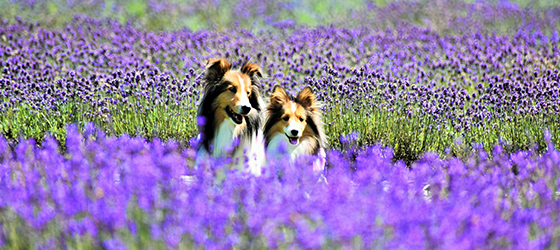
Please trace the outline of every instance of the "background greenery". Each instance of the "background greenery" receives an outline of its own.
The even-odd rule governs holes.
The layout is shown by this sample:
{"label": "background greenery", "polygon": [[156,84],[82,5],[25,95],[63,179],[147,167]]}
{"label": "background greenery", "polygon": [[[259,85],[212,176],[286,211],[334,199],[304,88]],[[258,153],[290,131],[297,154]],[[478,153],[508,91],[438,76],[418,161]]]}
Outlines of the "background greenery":
{"label": "background greenery", "polygon": [[[86,15],[102,19],[110,19],[117,20],[122,24],[129,22],[135,26],[148,30],[174,30],[186,27],[192,30],[210,29],[221,30],[238,26],[253,30],[262,30],[272,23],[285,20],[290,20],[297,24],[313,27],[332,24],[349,27],[360,25],[363,20],[351,17],[371,5],[382,7],[396,1],[393,0],[348,0],[344,1],[330,0],[313,0],[301,1],[297,0],[265,1],[230,1],[208,0],[195,1],[191,0],[150,1],[146,0],[106,0],[62,1],[64,0],[42,1],[29,0],[17,1],[1,0],[0,5],[0,16],[6,20],[13,20],[18,17],[25,21],[38,22],[51,27],[64,27],[77,15]],[[410,21],[418,25],[429,25],[425,20],[437,18],[445,18],[446,14],[455,10],[447,8],[436,8],[449,3],[476,3],[476,0],[427,0],[418,2],[422,3],[420,8],[404,16],[397,16],[388,19],[384,17],[388,23],[368,23],[368,25],[383,26],[404,20]],[[508,2],[516,4],[521,8],[530,8],[534,10],[542,10],[560,6],[560,1],[552,0],[512,0]],[[490,0],[489,3],[498,3],[502,0]],[[372,12],[367,15],[377,15]],[[510,24],[500,23],[501,26]]]}

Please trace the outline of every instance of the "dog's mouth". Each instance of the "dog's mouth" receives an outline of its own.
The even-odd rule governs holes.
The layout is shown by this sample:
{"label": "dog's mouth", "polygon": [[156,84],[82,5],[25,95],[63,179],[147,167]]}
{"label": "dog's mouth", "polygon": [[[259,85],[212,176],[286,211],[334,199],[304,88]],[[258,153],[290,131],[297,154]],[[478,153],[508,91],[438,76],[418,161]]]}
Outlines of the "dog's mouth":
{"label": "dog's mouth", "polygon": [[287,137],[290,143],[290,144],[294,145],[298,144],[299,137],[293,137],[289,136],[286,134]]}
{"label": "dog's mouth", "polygon": [[226,106],[225,110],[227,114],[232,120],[233,122],[237,124],[241,124],[243,120],[243,116],[239,114],[238,114],[232,110],[229,106]]}

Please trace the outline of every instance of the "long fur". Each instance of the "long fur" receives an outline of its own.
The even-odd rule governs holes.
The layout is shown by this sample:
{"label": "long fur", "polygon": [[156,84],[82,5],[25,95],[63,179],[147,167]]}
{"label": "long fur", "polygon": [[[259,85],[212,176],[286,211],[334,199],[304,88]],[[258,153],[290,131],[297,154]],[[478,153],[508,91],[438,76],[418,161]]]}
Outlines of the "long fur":
{"label": "long fur", "polygon": [[[206,71],[204,78],[204,85],[203,96],[199,104],[197,116],[199,120],[202,120],[198,127],[201,136],[200,140],[199,149],[204,149],[211,154],[214,150],[212,145],[216,137],[221,124],[229,121],[219,120],[215,119],[220,107],[216,104],[220,95],[228,90],[229,82],[223,80],[225,74],[232,70],[230,65],[225,59],[210,59],[207,64]],[[258,146],[250,144],[255,141],[262,124],[262,110],[264,106],[264,102],[261,97],[259,88],[255,83],[255,76],[261,76],[260,69],[257,65],[249,63],[245,63],[239,72],[248,76],[251,82],[251,93],[248,97],[252,109],[250,113],[243,117],[244,123],[235,126],[234,139],[239,139],[239,144],[234,146],[234,152],[244,150],[248,147]]]}
{"label": "long fur", "polygon": [[265,146],[268,150],[269,144],[274,137],[279,134],[272,130],[274,126],[282,120],[286,105],[290,105],[292,103],[296,103],[304,107],[307,119],[306,129],[308,128],[312,131],[311,135],[304,132],[301,137],[300,142],[296,147],[302,146],[304,141],[308,142],[307,146],[312,147],[305,151],[316,155],[320,149],[325,149],[327,146],[327,138],[324,132],[321,112],[320,111],[320,105],[316,100],[309,87],[304,88],[295,98],[284,91],[281,87],[277,85],[273,89],[273,93],[271,96],[271,100],[267,108],[265,126],[264,124]]}
{"label": "long fur", "polygon": [[[213,106],[212,104],[216,97],[228,87],[222,84],[209,85],[207,84],[204,89],[204,94],[201,100],[201,104],[199,106],[197,116],[205,118],[203,124],[199,124],[199,132],[201,135],[201,145],[209,152],[211,152],[210,145],[215,135],[218,124],[214,118],[214,114],[216,111],[217,107]],[[259,112],[244,117],[247,125],[246,127],[239,136],[245,138],[251,137],[255,133],[256,133],[261,126],[263,119],[261,114],[264,101],[260,98],[259,89],[257,86],[253,86],[253,95],[249,98],[251,105]]]}

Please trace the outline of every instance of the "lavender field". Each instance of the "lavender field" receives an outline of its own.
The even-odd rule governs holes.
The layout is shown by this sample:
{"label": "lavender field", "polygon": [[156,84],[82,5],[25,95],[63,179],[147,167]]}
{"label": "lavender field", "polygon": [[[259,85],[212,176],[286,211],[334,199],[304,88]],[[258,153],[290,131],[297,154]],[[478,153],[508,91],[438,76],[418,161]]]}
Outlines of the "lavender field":
{"label": "lavender field", "polygon": [[[401,1],[291,2],[233,1],[229,2],[91,1],[17,1],[0,3],[0,215],[0,248],[13,249],[240,249],[287,248],[364,249],[556,249],[560,243],[560,153],[557,149],[560,140],[560,5],[550,1],[445,2],[433,0],[420,2]],[[293,94],[309,85],[321,101],[329,143],[326,170],[313,173],[311,156],[294,163],[268,161],[260,177],[228,169],[226,158],[195,165],[196,109],[201,93],[206,59],[225,57],[237,67],[247,60],[261,66],[264,76],[257,82],[266,98],[276,83]]]}

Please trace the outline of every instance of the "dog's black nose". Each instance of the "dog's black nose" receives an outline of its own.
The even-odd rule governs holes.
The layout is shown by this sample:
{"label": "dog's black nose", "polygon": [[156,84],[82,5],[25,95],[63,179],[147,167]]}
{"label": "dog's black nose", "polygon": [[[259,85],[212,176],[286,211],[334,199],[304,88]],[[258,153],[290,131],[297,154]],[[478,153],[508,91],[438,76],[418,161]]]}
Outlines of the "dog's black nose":
{"label": "dog's black nose", "polygon": [[242,114],[244,115],[248,114],[251,110],[251,107],[249,106],[242,106],[241,109]]}
{"label": "dog's black nose", "polygon": [[296,130],[291,130],[291,134],[294,136],[297,136],[298,135],[298,131]]}

